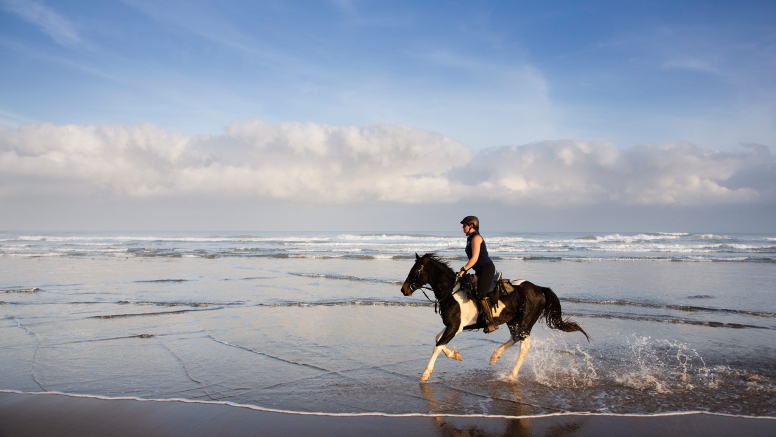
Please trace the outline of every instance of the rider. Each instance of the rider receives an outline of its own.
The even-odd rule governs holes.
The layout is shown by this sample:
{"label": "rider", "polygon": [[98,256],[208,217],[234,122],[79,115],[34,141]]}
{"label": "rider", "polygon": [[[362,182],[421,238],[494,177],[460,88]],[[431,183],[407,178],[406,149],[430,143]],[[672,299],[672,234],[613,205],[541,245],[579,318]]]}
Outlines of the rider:
{"label": "rider", "polygon": [[488,254],[485,242],[479,232],[479,219],[475,216],[467,216],[460,222],[463,226],[463,231],[467,236],[467,244],[465,250],[469,260],[459,271],[458,276],[461,277],[470,269],[474,269],[478,279],[478,285],[476,293],[486,318],[487,326],[484,330],[485,333],[489,333],[497,329],[492,317],[487,295],[495,273],[495,267]]}

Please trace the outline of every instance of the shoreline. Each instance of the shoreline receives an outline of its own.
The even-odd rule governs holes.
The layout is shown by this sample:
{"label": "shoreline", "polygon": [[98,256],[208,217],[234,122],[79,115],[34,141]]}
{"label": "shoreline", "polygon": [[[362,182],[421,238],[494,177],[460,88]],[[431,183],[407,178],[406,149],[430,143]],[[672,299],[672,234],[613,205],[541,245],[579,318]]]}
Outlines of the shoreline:
{"label": "shoreline", "polygon": [[776,418],[743,416],[698,412],[679,412],[654,415],[624,415],[593,413],[561,413],[550,415],[518,417],[478,415],[437,415],[425,413],[395,415],[374,413],[337,414],[281,411],[231,403],[182,400],[150,400],[56,393],[24,393],[2,389],[0,393],[0,436],[76,436],[91,435],[130,436],[136,435],[159,436],[208,436],[221,435],[288,436],[305,435],[328,436],[367,433],[371,436],[391,435],[446,436],[460,433],[493,436],[565,435],[586,436],[628,435],[647,436],[681,433],[690,435],[721,436],[735,435],[768,436],[776,434]]}

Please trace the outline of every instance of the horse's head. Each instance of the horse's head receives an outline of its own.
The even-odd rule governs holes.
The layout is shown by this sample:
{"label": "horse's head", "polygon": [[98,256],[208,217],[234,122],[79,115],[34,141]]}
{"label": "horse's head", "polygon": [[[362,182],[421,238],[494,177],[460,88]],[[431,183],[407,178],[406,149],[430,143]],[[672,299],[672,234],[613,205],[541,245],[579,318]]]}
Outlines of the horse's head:
{"label": "horse's head", "polygon": [[429,258],[429,253],[420,258],[416,252],[416,260],[401,288],[402,295],[411,296],[413,292],[424,285],[429,283],[428,277],[425,268]]}

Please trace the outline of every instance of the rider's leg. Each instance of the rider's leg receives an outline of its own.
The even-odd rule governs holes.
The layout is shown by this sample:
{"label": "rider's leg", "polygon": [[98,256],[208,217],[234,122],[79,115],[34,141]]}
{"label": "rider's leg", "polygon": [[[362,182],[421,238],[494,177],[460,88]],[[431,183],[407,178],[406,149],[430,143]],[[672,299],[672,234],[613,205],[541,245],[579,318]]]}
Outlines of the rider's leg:
{"label": "rider's leg", "polygon": [[498,328],[493,319],[492,314],[491,305],[488,298],[486,297],[480,301],[480,305],[483,311],[486,321],[487,325],[484,329],[484,333],[489,333],[494,331]]}
{"label": "rider's leg", "polygon": [[484,330],[485,334],[491,332],[497,329],[497,325],[494,323],[490,306],[487,296],[495,274],[495,267],[491,262],[476,269],[476,271],[478,278],[478,288],[477,292],[483,312],[486,318],[487,326]]}

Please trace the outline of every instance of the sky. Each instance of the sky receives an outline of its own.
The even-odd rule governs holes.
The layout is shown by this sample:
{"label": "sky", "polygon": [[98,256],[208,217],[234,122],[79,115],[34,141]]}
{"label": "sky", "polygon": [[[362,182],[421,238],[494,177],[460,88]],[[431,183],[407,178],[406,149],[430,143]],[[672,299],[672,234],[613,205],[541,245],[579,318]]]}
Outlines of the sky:
{"label": "sky", "polygon": [[0,229],[231,230],[458,230],[461,216],[474,214],[499,231],[669,231],[776,232],[776,3],[769,1],[708,2],[550,1],[435,2],[429,1],[105,1],[0,0]]}

